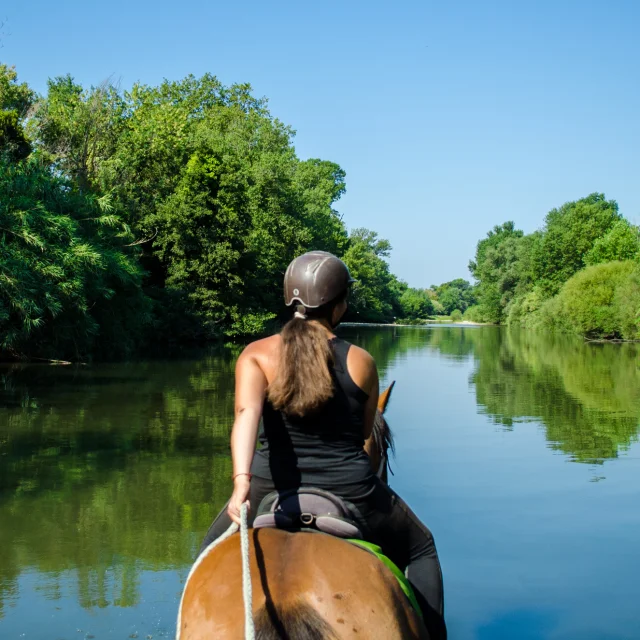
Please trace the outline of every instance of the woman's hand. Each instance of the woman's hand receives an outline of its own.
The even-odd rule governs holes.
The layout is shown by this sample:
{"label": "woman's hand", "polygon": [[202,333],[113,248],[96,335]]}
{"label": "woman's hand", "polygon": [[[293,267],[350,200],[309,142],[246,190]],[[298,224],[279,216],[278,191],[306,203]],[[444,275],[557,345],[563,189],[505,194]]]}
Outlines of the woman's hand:
{"label": "woman's hand", "polygon": [[239,525],[241,524],[240,515],[240,510],[243,503],[248,502],[248,498],[250,489],[250,476],[243,474],[236,477],[234,481],[234,488],[227,510],[228,514],[233,522]]}

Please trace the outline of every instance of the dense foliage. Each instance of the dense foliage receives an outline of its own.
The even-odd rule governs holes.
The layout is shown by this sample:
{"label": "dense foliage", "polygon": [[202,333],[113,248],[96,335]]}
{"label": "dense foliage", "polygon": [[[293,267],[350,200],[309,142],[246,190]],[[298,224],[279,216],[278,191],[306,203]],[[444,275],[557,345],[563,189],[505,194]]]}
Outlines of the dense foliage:
{"label": "dense foliage", "polygon": [[440,309],[444,314],[453,315],[455,311],[460,312],[454,316],[462,315],[470,306],[476,303],[476,297],[475,288],[466,280],[459,278],[452,281],[444,283],[438,286],[432,286],[431,289],[435,295],[435,300],[439,305]]}
{"label": "dense foliage", "polygon": [[97,339],[101,338],[113,354],[124,353],[133,348],[135,340],[134,329],[140,327],[148,313],[148,305],[140,289],[141,272],[134,255],[123,246],[130,237],[129,231],[111,211],[108,199],[100,199],[75,192],[64,179],[55,176],[35,157],[20,163],[0,162],[0,350],[17,354],[28,350],[43,355],[70,354],[76,357],[93,350]]}
{"label": "dense foliage", "polygon": [[317,159],[299,160],[293,146],[293,131],[270,114],[265,101],[254,98],[248,85],[223,86],[214,76],[191,77],[154,87],[138,84],[123,92],[108,84],[86,89],[67,76],[50,79],[46,96],[38,96],[8,67],[0,64],[0,210],[1,234],[0,330],[2,355],[68,358],[128,354],[150,345],[256,335],[284,317],[280,283],[289,260],[309,249],[325,249],[344,258],[356,278],[349,319],[367,322],[420,321],[437,311],[430,292],[409,288],[389,271],[390,244],[366,228],[349,231],[333,205],[345,191],[345,172],[333,162]]}
{"label": "dense foliage", "polygon": [[565,203],[562,207],[550,211],[541,230],[526,236],[510,222],[495,227],[478,244],[475,258],[468,267],[478,282],[476,289],[478,305],[470,308],[466,317],[474,320],[558,329],[577,333],[588,338],[613,338],[636,339],[640,336],[640,230],[621,216],[615,201],[605,199],[603,194],[594,193],[578,201]]}
{"label": "dense foliage", "polygon": [[[495,227],[479,243],[470,270],[477,284],[458,279],[425,289],[410,288],[389,270],[390,244],[373,231],[359,228],[349,231],[334,206],[345,191],[345,171],[328,160],[297,158],[293,144],[294,132],[270,114],[265,100],[254,98],[248,85],[223,86],[212,74],[164,82],[156,87],[139,84],[124,92],[108,84],[86,89],[67,75],[50,80],[46,96],[37,96],[8,66],[0,65],[0,344],[1,355],[73,358],[128,355],[148,346],[256,335],[274,327],[286,317],[280,294],[282,277],[290,259],[309,249],[326,249],[345,259],[356,279],[347,319],[358,322],[424,322],[438,315],[464,320],[560,328],[591,337],[633,338],[640,332],[637,265],[640,258],[640,231],[620,215],[617,203],[597,193],[550,211],[541,230],[525,236],[511,221]],[[607,302],[578,304],[597,289]],[[625,267],[603,266],[624,261]]]}

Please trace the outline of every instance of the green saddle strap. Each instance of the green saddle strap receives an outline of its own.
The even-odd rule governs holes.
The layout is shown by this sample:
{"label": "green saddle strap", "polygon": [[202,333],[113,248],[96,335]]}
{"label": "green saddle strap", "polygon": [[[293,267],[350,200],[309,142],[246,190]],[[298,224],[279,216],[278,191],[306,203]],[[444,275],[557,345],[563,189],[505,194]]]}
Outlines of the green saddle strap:
{"label": "green saddle strap", "polygon": [[349,542],[366,550],[372,553],[388,568],[389,568],[396,578],[400,587],[408,599],[418,615],[423,618],[422,612],[415,596],[414,590],[406,577],[394,563],[386,556],[382,553],[382,549],[377,545],[358,539],[348,539]]}

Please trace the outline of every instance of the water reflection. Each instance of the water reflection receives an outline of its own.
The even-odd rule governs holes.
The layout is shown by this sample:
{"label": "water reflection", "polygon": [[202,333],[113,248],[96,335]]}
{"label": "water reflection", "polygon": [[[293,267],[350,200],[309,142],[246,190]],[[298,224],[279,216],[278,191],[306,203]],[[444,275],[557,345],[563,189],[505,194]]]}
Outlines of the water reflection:
{"label": "water reflection", "polygon": [[543,422],[550,445],[580,462],[599,463],[608,458],[614,458],[637,440],[640,411],[640,378],[638,344],[593,344],[562,336],[550,336],[521,331],[498,332],[494,344],[479,340],[477,352],[478,368],[472,379],[476,387],[478,405],[497,422],[509,427],[515,422],[534,418]]}
{"label": "water reflection", "polygon": [[[0,636],[9,637],[1,619],[8,616],[8,607],[29,596],[19,592],[23,575],[36,572],[39,595],[53,603],[72,596],[85,610],[98,611],[112,607],[145,608],[141,578],[147,572],[186,571],[213,514],[221,508],[231,491],[228,444],[233,412],[233,351],[219,351],[180,361],[98,365],[90,368],[10,367],[0,368]],[[383,379],[389,380],[407,358],[436,360],[473,365],[469,383],[475,395],[478,411],[503,428],[516,430],[519,422],[536,421],[544,428],[548,444],[578,462],[599,463],[616,457],[637,440],[640,409],[639,345],[586,344],[578,340],[492,328],[453,327],[368,329],[343,328],[344,336],[369,350],[376,359]],[[486,428],[486,419],[478,419],[477,429]],[[457,394],[468,394],[463,381]],[[451,406],[451,416],[459,412],[458,406]]]}
{"label": "water reflection", "polygon": [[472,357],[476,364],[471,380],[480,412],[490,416],[493,422],[511,430],[517,422],[539,421],[543,424],[550,447],[562,451],[578,462],[597,463],[616,457],[638,438],[640,411],[640,346],[634,343],[616,344],[588,343],[572,337],[514,330],[508,331],[495,327],[470,328],[466,327],[438,327],[434,328],[390,328],[386,330],[349,329],[347,335],[369,350],[380,364],[383,375],[394,362],[412,353],[434,351],[452,361],[464,361]]}
{"label": "water reflection", "polygon": [[220,352],[194,361],[100,366],[90,369],[63,369],[47,367],[7,367],[1,373],[0,445],[0,618],[6,602],[16,597],[18,575],[29,567],[47,575],[44,594],[53,599],[61,589],[61,579],[68,588],[69,576],[61,573],[75,568],[77,598],[83,607],[132,606],[140,600],[136,574],[143,568],[156,570],[188,566],[199,544],[198,536],[209,524],[213,513],[225,503],[231,488],[228,443],[233,411],[233,357]]}

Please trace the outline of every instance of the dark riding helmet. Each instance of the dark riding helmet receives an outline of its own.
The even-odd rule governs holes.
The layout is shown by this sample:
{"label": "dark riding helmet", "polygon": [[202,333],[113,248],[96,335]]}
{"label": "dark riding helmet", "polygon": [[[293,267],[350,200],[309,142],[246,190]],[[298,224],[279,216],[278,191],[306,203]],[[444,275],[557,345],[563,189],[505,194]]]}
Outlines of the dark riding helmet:
{"label": "dark riding helmet", "polygon": [[309,309],[317,308],[334,300],[344,293],[354,281],[351,277],[348,269],[344,262],[332,254],[324,251],[311,251],[296,258],[288,266],[284,280],[285,305],[290,306],[295,302]]}

